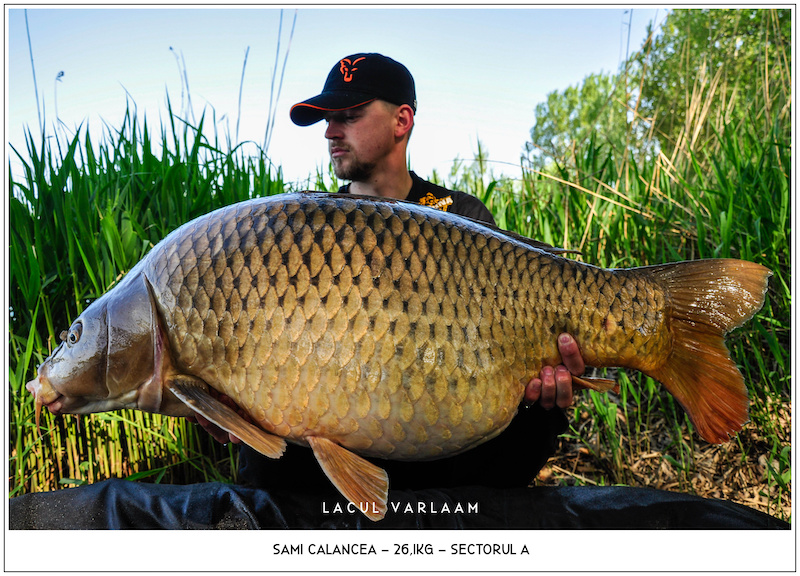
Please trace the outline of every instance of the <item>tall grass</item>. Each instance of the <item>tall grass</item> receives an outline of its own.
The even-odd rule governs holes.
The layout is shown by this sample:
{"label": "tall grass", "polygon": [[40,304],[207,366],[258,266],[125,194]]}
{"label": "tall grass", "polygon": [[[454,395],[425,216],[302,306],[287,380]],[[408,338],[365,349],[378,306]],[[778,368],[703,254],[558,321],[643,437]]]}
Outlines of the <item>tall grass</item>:
{"label": "tall grass", "polygon": [[[733,257],[761,263],[773,271],[765,304],[754,320],[728,337],[728,345],[747,382],[751,403],[749,424],[732,443],[715,448],[697,441],[690,421],[668,393],[651,379],[639,374],[614,373],[620,384],[620,394],[603,395],[591,392],[579,396],[571,416],[571,430],[565,437],[574,453],[569,463],[582,469],[561,470],[560,482],[652,485],[730,497],[731,476],[741,475],[739,500],[785,518],[790,514],[791,445],[790,412],[791,386],[790,194],[791,142],[790,87],[769,92],[754,85],[746,118],[737,124],[706,116],[707,100],[732,91],[729,87],[696,83],[687,123],[676,147],[637,157],[623,142],[601,141],[595,134],[576,146],[569,162],[553,162],[548,169],[538,170],[524,162],[522,180],[495,179],[479,148],[476,162],[453,172],[444,184],[469,191],[487,201],[500,226],[563,247],[580,251],[582,260],[606,267],[629,267],[700,258]],[[647,126],[630,124],[630,132],[648,133]],[[703,131],[714,136],[701,139],[691,137]]]}
{"label": "tall grass", "polygon": [[[786,518],[791,506],[790,381],[790,169],[791,165],[789,89],[768,92],[754,86],[750,118],[735,125],[701,114],[703,99],[717,97],[709,87],[698,87],[704,91],[677,145],[650,157],[631,155],[625,142],[602,141],[595,135],[575,147],[571,161],[541,172],[523,162],[520,180],[493,178],[481,148],[474,164],[457,163],[444,184],[476,195],[489,206],[501,227],[557,245],[579,250],[584,261],[608,267],[626,267],[708,257],[736,257],[762,263],[773,271],[765,306],[755,319],[729,337],[729,347],[747,382],[751,400],[751,423],[731,443],[715,448],[697,440],[687,417],[660,385],[639,374],[614,373],[620,384],[619,394],[581,393],[569,415],[571,428],[564,440],[564,457],[551,463],[557,483],[647,485],[733,498]],[[283,192],[287,187],[262,150],[254,155],[203,138],[203,117],[193,126],[169,109],[170,124],[156,135],[128,109],[119,128],[108,128],[100,144],[91,141],[86,129],[69,140],[27,137],[27,150],[14,151],[24,170],[18,179],[9,171],[10,368],[9,376],[11,472],[9,480],[11,495],[118,477],[162,481],[235,480],[235,452],[182,420],[131,411],[58,419],[45,414],[39,431],[33,421],[33,399],[23,387],[58,340],[58,334],[93,300],[108,289],[168,232],[194,217],[235,201]],[[313,179],[319,189],[338,189],[338,179],[320,169]],[[691,139],[701,129],[715,134],[714,138]],[[649,132],[632,124],[631,131]]]}
{"label": "tall grass", "polygon": [[266,155],[246,156],[238,149],[226,152],[203,136],[203,117],[195,127],[178,120],[170,108],[170,132],[164,130],[155,141],[146,122],[140,123],[129,107],[119,128],[108,128],[99,146],[90,140],[88,129],[67,141],[40,144],[29,131],[26,151],[13,150],[22,166],[23,178],[16,179],[9,168],[11,233],[9,256],[10,284],[10,396],[11,494],[51,489],[59,485],[85,483],[112,476],[135,478],[151,476],[156,480],[187,481],[192,478],[231,480],[235,474],[234,450],[216,444],[186,421],[133,411],[62,419],[45,415],[41,431],[34,428],[32,398],[25,388],[35,369],[58,343],[58,335],[91,301],[112,287],[159,239],[184,222],[222,206],[253,197],[283,192],[282,175],[273,169]]}

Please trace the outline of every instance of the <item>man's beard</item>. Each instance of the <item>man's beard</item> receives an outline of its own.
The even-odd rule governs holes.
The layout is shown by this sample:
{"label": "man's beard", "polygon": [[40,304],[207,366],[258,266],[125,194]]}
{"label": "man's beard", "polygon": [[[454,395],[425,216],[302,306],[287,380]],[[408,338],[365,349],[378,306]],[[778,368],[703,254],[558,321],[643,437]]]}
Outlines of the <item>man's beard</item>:
{"label": "man's beard", "polygon": [[344,163],[333,160],[334,173],[336,177],[344,180],[357,181],[365,181],[369,179],[375,167],[375,163],[362,162],[355,158],[345,166]]}

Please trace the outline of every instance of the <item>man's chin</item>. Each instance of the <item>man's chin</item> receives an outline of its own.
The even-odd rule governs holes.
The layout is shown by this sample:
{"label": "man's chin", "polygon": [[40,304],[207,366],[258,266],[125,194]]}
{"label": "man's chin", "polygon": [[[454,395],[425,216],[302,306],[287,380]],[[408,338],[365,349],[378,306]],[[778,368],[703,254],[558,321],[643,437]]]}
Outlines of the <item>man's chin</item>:
{"label": "man's chin", "polygon": [[359,164],[346,163],[333,161],[333,165],[334,173],[338,179],[353,181],[368,181],[372,172],[372,167]]}
{"label": "man's chin", "polygon": [[333,162],[333,170],[336,177],[343,180],[350,180],[349,172],[341,168],[340,164]]}

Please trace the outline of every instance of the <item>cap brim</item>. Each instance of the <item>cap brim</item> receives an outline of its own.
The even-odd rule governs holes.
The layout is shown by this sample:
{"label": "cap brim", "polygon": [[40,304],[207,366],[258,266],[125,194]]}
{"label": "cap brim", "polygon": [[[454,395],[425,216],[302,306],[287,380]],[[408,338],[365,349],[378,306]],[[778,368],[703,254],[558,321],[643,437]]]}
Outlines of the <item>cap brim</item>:
{"label": "cap brim", "polygon": [[290,111],[290,119],[299,126],[309,126],[323,119],[326,113],[350,109],[364,105],[376,99],[375,96],[352,92],[331,92],[324,93],[294,105]]}

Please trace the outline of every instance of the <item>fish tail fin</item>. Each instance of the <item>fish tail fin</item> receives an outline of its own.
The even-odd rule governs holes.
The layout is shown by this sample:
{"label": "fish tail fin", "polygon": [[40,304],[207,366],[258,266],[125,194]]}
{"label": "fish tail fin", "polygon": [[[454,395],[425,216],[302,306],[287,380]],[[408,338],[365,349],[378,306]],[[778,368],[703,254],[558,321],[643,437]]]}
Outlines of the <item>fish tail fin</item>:
{"label": "fish tail fin", "polygon": [[715,259],[676,263],[652,268],[669,295],[670,325],[673,341],[672,349],[665,362],[660,367],[644,371],[663,384],[685,409],[701,437],[710,442],[721,443],[739,431],[748,420],[748,395],[743,376],[731,358],[724,341],[724,335],[748,321],[763,306],[770,270],[752,262],[729,259]]}

